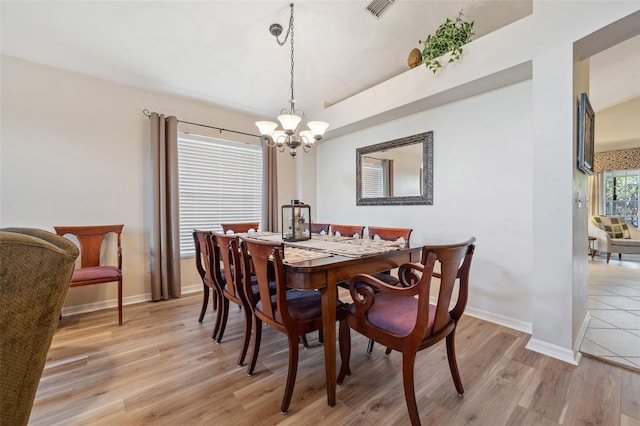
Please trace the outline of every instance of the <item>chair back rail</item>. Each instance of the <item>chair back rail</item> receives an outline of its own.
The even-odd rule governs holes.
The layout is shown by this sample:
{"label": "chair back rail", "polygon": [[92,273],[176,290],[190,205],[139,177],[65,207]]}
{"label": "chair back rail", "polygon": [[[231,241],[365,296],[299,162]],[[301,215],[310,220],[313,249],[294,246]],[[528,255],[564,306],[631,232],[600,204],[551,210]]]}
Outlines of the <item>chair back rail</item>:
{"label": "chair back rail", "polygon": [[311,233],[315,233],[318,234],[322,232],[323,230],[327,235],[329,232],[330,224],[326,223],[311,223],[310,226]]}
{"label": "chair back rail", "polygon": [[341,236],[352,236],[358,234],[359,238],[362,238],[364,229],[364,226],[356,225],[331,224],[330,230],[332,235],[339,231]]}
{"label": "chair back rail", "polygon": [[227,223],[221,224],[222,229],[224,234],[230,231],[234,233],[243,233],[248,232],[252,229],[258,231],[259,226],[259,222],[244,222],[242,223]]}
{"label": "chair back rail", "polygon": [[408,242],[410,238],[413,228],[401,228],[385,227],[381,227],[367,226],[368,234],[370,239],[372,239],[376,236],[383,240],[395,241],[401,238]]}
{"label": "chair back rail", "polygon": [[80,245],[81,263],[81,268],[100,266],[101,248],[102,242],[106,235],[113,232],[117,234],[118,260],[118,269],[122,269],[121,235],[124,224],[117,225],[80,226],[53,226],[58,235],[63,236],[68,234],[73,235],[77,238]]}

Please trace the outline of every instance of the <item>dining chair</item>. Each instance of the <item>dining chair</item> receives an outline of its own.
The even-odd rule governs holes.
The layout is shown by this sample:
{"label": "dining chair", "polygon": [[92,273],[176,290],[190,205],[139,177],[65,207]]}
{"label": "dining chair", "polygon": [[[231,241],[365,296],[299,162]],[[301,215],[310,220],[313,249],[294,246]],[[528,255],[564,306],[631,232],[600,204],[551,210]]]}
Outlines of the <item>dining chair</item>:
{"label": "dining chair", "polygon": [[[213,250],[218,250],[225,274],[225,284],[222,290],[222,306],[221,323],[217,333],[214,337],[218,343],[221,343],[226,327],[228,316],[229,306],[229,302],[233,302],[243,310],[245,318],[244,339],[238,361],[239,366],[243,365],[249,345],[253,319],[252,311],[247,298],[244,292],[244,287],[242,279],[242,269],[240,266],[240,261],[238,245],[238,236],[231,234],[225,234],[214,232],[210,239]],[[253,283],[254,277],[250,272],[249,279]]]}
{"label": "dining chair", "polygon": [[351,237],[356,235],[360,238],[364,237],[363,236],[364,226],[355,225],[349,225],[331,224],[330,229],[331,234],[334,235],[339,232],[341,236],[347,236]]}
{"label": "dining chair", "polygon": [[[475,249],[475,237],[463,243],[423,247],[421,262],[401,265],[398,272],[403,286],[390,286],[370,275],[362,274],[354,276],[350,281],[350,292],[354,302],[348,309],[347,320],[350,328],[394,350],[402,352],[402,369],[405,397],[410,419],[412,425],[420,425],[420,420],[415,396],[414,379],[414,364],[417,352],[433,345],[445,338],[449,368],[458,394],[462,397],[464,390],[457,366],[455,351],[455,333],[457,324],[463,313],[467,303],[469,275],[472,257]],[[433,276],[439,279],[439,291],[435,304],[430,303],[430,290]],[[456,282],[458,280],[457,297],[453,297]],[[350,348],[344,352],[349,364]],[[454,308],[450,309],[449,305],[452,300],[456,300]],[[434,272],[437,261],[440,272]],[[341,369],[340,375],[349,369]],[[338,381],[345,379],[339,375]]]}
{"label": "dining chair", "polygon": [[[373,227],[375,226],[367,226],[369,239],[374,239],[378,238],[382,240],[391,241],[395,241],[402,238],[408,245],[413,228]],[[392,274],[390,270],[385,271],[373,274],[374,277],[390,285],[396,286],[400,284],[400,280]],[[370,355],[373,349],[374,344],[374,340],[370,339],[368,344],[366,354]],[[386,353],[387,357],[390,353],[390,348],[387,348]]]}
{"label": "dining chair", "polygon": [[[364,226],[354,225],[350,225],[330,224],[330,234],[335,236],[337,232],[342,236],[348,237],[352,237],[357,235],[358,238],[363,238]],[[340,287],[344,288],[348,288],[348,282],[344,281],[336,284]]]}
{"label": "dining chair", "polygon": [[223,311],[223,296],[222,292],[226,282],[225,271],[221,268],[219,250],[217,246],[213,242],[213,231],[194,230],[193,234],[196,252],[195,260],[197,269],[203,281],[203,302],[198,322],[202,323],[206,309],[208,304],[209,294],[213,294],[212,305],[217,314],[212,336],[214,340],[221,326]]}
{"label": "dining chair", "polygon": [[258,231],[259,226],[259,222],[245,222],[243,223],[227,223],[221,224],[222,229],[225,234],[230,231],[233,233],[243,233],[248,232],[251,230]]}
{"label": "dining chair", "polygon": [[[245,279],[246,292],[251,299],[256,321],[253,352],[248,368],[248,374],[253,374],[259,353],[263,322],[272,328],[286,334],[288,342],[289,352],[288,372],[284,394],[280,408],[283,414],[287,412],[293,392],[297,373],[300,337],[307,333],[322,329],[323,324],[320,292],[308,291],[288,290],[283,262],[284,244],[240,237],[242,264],[245,278],[249,276],[249,271],[254,271],[259,291],[255,293],[249,291],[250,281]],[[342,362],[340,373],[342,380],[349,374],[348,365],[344,363],[346,351],[350,345],[350,331],[345,319],[346,313],[338,300],[336,317],[339,321],[339,339]],[[276,293],[272,295],[270,288],[272,275],[275,279]]]}
{"label": "dining chair", "polygon": [[324,231],[325,235],[329,235],[329,230],[330,224],[322,223],[311,223],[310,226],[311,233],[319,234]]}
{"label": "dining chair", "polygon": [[[80,246],[80,252],[81,264],[80,268],[76,268],[71,279],[70,287],[76,287],[114,282],[118,282],[118,295],[117,299],[118,307],[119,325],[122,325],[122,317],[123,313],[122,302],[122,284],[123,280],[122,267],[122,253],[121,236],[124,225],[120,224],[116,225],[78,226],[53,226],[58,236],[72,235],[76,237]],[[101,249],[104,238],[111,233],[117,234],[117,245],[116,249],[117,265],[101,265],[101,257],[105,256]]]}
{"label": "dining chair", "polygon": [[[215,288],[208,285],[210,277],[206,277],[206,270],[204,265],[207,263],[206,254],[206,236],[212,231],[206,231],[194,229],[192,233],[195,247],[195,259],[196,269],[203,283],[203,301],[199,317],[197,322],[202,323],[205,315],[208,304],[210,294],[210,290],[215,292]],[[214,310],[216,310],[216,300],[217,298],[214,292],[214,298],[212,302]]]}

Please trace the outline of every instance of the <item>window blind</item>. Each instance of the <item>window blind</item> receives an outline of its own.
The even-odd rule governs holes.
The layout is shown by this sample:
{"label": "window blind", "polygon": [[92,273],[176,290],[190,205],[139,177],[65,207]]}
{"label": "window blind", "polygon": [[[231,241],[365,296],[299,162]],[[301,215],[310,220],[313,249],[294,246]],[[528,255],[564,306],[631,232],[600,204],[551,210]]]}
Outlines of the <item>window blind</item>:
{"label": "window blind", "polygon": [[247,222],[260,222],[262,203],[262,155],[261,146],[178,132],[178,143],[180,249],[182,257],[195,256],[195,251],[192,233],[194,229],[222,231],[220,223]]}
{"label": "window blind", "polygon": [[362,198],[368,198],[383,197],[383,170],[381,164],[374,164],[366,162],[362,162]]}

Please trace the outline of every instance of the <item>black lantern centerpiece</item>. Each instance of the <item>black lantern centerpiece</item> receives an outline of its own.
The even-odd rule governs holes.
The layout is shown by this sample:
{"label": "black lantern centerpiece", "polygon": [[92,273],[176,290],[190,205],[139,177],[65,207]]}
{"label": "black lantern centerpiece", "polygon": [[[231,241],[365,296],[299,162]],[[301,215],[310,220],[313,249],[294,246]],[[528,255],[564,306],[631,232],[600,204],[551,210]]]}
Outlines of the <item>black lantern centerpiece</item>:
{"label": "black lantern centerpiece", "polygon": [[301,241],[311,239],[311,234],[310,229],[311,217],[310,206],[298,200],[291,200],[291,204],[286,205],[282,205],[281,210],[282,226],[281,224],[282,236],[283,241]]}

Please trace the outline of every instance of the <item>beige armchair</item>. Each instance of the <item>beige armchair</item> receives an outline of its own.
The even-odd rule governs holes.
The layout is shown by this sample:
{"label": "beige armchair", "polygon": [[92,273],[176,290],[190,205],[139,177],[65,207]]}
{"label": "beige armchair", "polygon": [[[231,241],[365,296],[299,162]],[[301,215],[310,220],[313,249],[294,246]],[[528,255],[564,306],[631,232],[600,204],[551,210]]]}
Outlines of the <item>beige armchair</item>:
{"label": "beige armchair", "polygon": [[0,425],[26,425],[28,420],[53,336],[58,325],[58,320],[79,252],[73,243],[52,233],[36,229],[22,228],[0,228],[0,361],[1,365],[0,384]]}
{"label": "beige armchair", "polygon": [[640,254],[640,231],[628,223],[623,219],[617,217],[596,215],[589,218],[588,229],[589,235],[596,238],[593,248],[599,252],[607,254],[606,261],[609,262],[611,253],[618,253],[619,259],[621,259],[623,253],[628,254]]}

